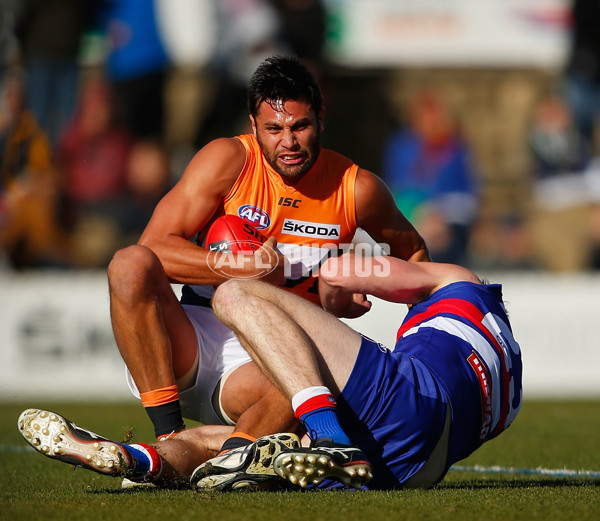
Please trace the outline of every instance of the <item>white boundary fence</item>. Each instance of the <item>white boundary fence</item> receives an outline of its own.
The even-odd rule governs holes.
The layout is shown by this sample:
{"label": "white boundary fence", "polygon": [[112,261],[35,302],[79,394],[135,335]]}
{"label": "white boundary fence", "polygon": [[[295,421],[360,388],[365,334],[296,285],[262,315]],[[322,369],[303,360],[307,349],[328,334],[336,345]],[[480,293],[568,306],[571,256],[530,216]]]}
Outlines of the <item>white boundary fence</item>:
{"label": "white boundary fence", "polygon": [[[88,399],[104,400],[130,398],[124,379],[124,366],[115,346],[110,325],[108,296],[105,272],[72,272],[25,274],[0,273],[0,401],[24,400],[33,398]],[[492,282],[502,282],[513,329],[523,351],[524,367],[524,390],[526,398],[600,397],[600,348],[598,338],[598,326],[600,322],[600,276],[586,274],[561,276],[547,274],[493,273],[484,275]],[[372,311],[360,319],[349,322],[354,328],[392,348],[397,328],[406,311],[405,307],[376,300]]]}

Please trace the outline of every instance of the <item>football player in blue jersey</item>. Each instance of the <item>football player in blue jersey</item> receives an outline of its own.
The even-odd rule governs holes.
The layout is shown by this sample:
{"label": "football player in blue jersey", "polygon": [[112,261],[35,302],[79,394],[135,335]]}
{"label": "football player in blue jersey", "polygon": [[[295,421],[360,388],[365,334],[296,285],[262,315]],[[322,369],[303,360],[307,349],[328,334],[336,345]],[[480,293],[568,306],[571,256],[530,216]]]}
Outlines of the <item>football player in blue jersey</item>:
{"label": "football player in blue jersey", "polygon": [[[433,263],[409,263],[393,257],[358,257],[347,255],[326,260],[320,271],[320,293],[324,311],[268,284],[251,280],[230,280],[218,288],[212,303],[218,317],[236,332],[259,367],[291,401],[296,416],[306,428],[311,441],[310,447],[284,448],[273,460],[274,472],[299,486],[331,486],[330,479],[348,485],[382,489],[431,486],[442,479],[452,464],[470,455],[475,449],[507,428],[518,414],[522,399],[520,346],[515,342],[503,303],[501,285],[484,283],[467,269],[456,265]],[[371,304],[362,297],[366,294],[411,306],[399,330],[393,352],[358,333],[332,315],[358,316]],[[220,473],[218,459],[198,467],[191,480],[199,486],[210,485],[210,476]]]}

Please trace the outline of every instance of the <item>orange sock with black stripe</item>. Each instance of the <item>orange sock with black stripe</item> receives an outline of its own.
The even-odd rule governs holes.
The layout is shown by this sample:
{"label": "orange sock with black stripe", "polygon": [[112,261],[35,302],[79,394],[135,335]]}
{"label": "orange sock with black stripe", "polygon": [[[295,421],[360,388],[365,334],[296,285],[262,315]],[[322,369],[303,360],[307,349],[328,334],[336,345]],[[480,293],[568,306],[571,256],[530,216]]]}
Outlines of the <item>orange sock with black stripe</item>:
{"label": "orange sock with black stripe", "polygon": [[236,431],[229,437],[225,441],[220,449],[219,454],[221,454],[230,450],[241,447],[246,446],[256,441],[256,438],[242,432]]}
{"label": "orange sock with black stripe", "polygon": [[156,389],[151,391],[140,393],[142,403],[154,427],[154,431],[158,440],[168,437],[174,433],[185,429],[179,400],[178,385],[172,385],[162,388]]}

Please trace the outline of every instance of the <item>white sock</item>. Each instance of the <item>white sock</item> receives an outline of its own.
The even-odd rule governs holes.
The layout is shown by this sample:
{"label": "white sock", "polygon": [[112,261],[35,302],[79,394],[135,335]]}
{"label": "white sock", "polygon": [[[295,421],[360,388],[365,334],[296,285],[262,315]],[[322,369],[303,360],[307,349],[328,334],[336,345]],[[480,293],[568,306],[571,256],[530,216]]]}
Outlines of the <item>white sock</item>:
{"label": "white sock", "polygon": [[294,412],[296,412],[297,408],[303,403],[307,400],[316,396],[327,394],[332,394],[328,388],[324,386],[312,386],[301,390],[293,396],[291,401]]}

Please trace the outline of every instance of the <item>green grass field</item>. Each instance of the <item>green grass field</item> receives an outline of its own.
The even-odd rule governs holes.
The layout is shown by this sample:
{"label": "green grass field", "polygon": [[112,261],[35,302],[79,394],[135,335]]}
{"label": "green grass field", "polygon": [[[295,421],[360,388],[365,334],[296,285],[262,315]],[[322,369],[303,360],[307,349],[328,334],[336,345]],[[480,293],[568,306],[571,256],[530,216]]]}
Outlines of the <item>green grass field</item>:
{"label": "green grass field", "polygon": [[[441,484],[431,490],[380,492],[263,492],[199,493],[189,490],[121,491],[120,481],[53,461],[29,449],[17,430],[16,421],[20,412],[27,407],[41,407],[59,412],[82,426],[118,440],[123,438],[127,428],[133,428],[135,442],[152,440],[152,430],[143,410],[138,404],[100,404],[48,403],[41,401],[19,404],[0,403],[0,520],[101,520],[105,521],[142,520],[228,520],[343,521],[352,519],[381,520],[548,520],[598,520],[600,516],[600,401],[558,402],[526,402],[511,428],[458,465],[469,470],[451,470]],[[543,469],[562,470],[557,476],[544,473]],[[570,471],[588,471],[587,475],[570,476]]]}

